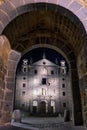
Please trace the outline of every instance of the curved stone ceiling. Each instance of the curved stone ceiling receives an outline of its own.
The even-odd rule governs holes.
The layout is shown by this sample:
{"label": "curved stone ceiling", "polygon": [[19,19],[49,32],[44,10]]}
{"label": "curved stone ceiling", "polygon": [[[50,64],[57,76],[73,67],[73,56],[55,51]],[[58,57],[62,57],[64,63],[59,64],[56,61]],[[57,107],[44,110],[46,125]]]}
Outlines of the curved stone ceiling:
{"label": "curved stone ceiling", "polygon": [[50,3],[60,5],[70,10],[71,11],[80,19],[84,26],[87,32],[87,13],[86,2],[87,4],[86,0],[4,0],[6,1],[2,3],[0,7],[0,34],[6,26],[12,19],[21,14],[25,12],[21,11],[19,7],[23,6],[27,4],[33,3],[42,2]]}
{"label": "curved stone ceiling", "polygon": [[[22,13],[7,25],[3,32],[3,35],[6,35],[7,37],[10,41],[12,49],[22,52],[27,49],[30,45],[41,44],[52,44],[60,48],[66,48],[66,52],[67,52],[71,53],[70,48],[74,51],[76,55],[78,54],[82,47],[85,39],[86,33],[82,23],[80,21],[75,15],[68,10],[61,6],[57,6],[53,4],[41,3],[37,3],[33,4],[28,4],[21,9],[19,7],[20,11],[24,11],[28,13]],[[58,40],[62,42],[60,44],[58,41]],[[64,45],[65,44],[67,45]]]}

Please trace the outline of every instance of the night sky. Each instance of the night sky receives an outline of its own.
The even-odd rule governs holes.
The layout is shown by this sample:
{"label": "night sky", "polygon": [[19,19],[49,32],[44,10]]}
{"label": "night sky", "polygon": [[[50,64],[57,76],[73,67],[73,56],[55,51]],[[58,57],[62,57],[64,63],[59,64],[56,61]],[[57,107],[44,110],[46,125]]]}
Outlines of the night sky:
{"label": "night sky", "polygon": [[29,62],[27,63],[29,64],[31,59],[32,59],[32,63],[36,62],[37,61],[42,59],[43,57],[43,53],[45,53],[46,59],[50,60],[51,62],[55,63],[56,58],[58,60],[58,64],[60,65],[60,61],[63,60],[65,60],[67,68],[68,66],[68,65],[65,58],[59,53],[52,49],[46,48],[35,48],[37,49],[32,49],[32,50],[23,55],[22,56],[22,57],[19,62],[18,67],[19,68],[23,62],[22,60],[24,59],[28,59]]}

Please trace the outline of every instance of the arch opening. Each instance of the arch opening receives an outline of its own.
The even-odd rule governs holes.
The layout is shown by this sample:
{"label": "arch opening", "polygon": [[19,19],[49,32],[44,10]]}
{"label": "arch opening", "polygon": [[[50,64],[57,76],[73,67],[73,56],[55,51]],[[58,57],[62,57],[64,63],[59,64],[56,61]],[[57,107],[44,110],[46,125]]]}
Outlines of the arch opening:
{"label": "arch opening", "polygon": [[[37,101],[36,99],[38,105],[33,107],[30,105],[31,106],[29,109],[29,99],[28,102],[28,106],[26,112],[28,109],[28,113],[30,112],[33,116],[33,110],[35,111],[35,115],[37,115],[37,117],[39,112],[39,117],[41,114],[40,105],[39,103],[41,99],[43,102],[43,97],[44,99],[47,93],[49,94],[49,92],[46,92],[46,90],[45,86],[48,87],[52,87],[50,78],[46,78],[48,77],[46,76],[50,74],[46,74],[49,73],[49,70],[45,71],[48,73],[43,73],[41,76],[39,71],[38,73],[38,71],[36,66],[40,66],[42,66],[41,65],[37,65],[35,66],[35,61],[36,63],[42,58],[43,60],[43,55],[45,51],[45,59],[46,57],[46,53],[48,53],[48,59],[52,60],[55,59],[53,62],[60,62],[55,60],[57,59],[55,57],[60,58],[58,59],[65,60],[66,62],[68,61],[69,65],[67,64],[68,71],[70,71],[66,77],[69,77],[66,79],[67,81],[66,83],[67,85],[66,90],[67,88],[68,92],[62,89],[65,89],[65,84],[63,84],[62,80],[65,79],[64,76],[60,78],[58,76],[60,75],[55,75],[58,77],[57,79],[61,81],[61,84],[57,83],[56,86],[59,86],[61,88],[60,92],[58,93],[62,93],[63,99],[66,94],[67,96],[67,98],[65,102],[61,100],[62,103],[60,103],[61,105],[55,107],[55,105],[53,106],[51,106],[52,104],[52,102],[50,102],[51,104],[47,103],[46,110],[47,114],[43,116],[48,116],[52,115],[54,116],[58,116],[59,113],[64,114],[64,110],[66,109],[70,111],[71,117],[69,118],[73,118],[74,115],[73,123],[76,118],[74,114],[76,114],[74,110],[75,110],[74,107],[73,103],[74,103],[73,95],[70,93],[73,93],[74,90],[72,91],[73,88],[71,84],[70,74],[71,72],[71,77],[76,75],[76,71],[75,70],[75,75],[72,75],[73,70],[70,62],[67,57],[67,60],[67,61],[64,59],[65,56],[64,53],[62,53],[63,57],[61,59],[61,55],[60,57],[55,53],[58,53],[59,51],[59,49],[50,45],[48,45],[48,44],[44,46],[44,44],[40,45],[41,46],[37,45],[33,46],[33,52],[32,49],[29,49],[30,51],[24,54],[19,64],[19,66],[23,67],[23,63],[27,62],[26,63],[26,74],[24,74],[26,82],[24,80],[25,85],[27,83],[26,88],[28,84],[29,77],[30,75],[31,82],[30,86],[32,86],[32,89],[27,91],[31,91],[30,92],[32,96],[34,94],[35,98],[34,101],[36,98],[36,94],[38,98],[39,96],[39,101],[37,97]],[[23,73],[19,72],[18,73],[16,76],[17,81],[16,83],[16,87],[18,87],[18,88],[16,91],[17,93],[19,88],[19,92],[24,91],[23,92],[27,90],[22,86]],[[25,107],[26,105],[26,101],[23,101],[23,97],[20,98],[16,97],[16,103],[17,102],[17,98],[20,99],[22,99],[23,102],[25,102]],[[63,111],[57,111],[54,109],[59,109],[60,106],[64,106],[60,108]],[[37,77],[36,80],[34,75],[38,75],[40,76],[38,76],[40,80],[39,82]],[[16,109],[20,108],[21,109],[25,109],[22,107],[17,106],[17,103],[16,104]],[[52,49],[54,48],[56,48],[56,49],[53,50],[56,51],[57,52],[52,54]],[[37,85],[34,91],[33,89],[34,85]],[[50,101],[54,101],[55,103],[55,101],[53,98],[52,100],[50,99]],[[38,89],[38,91],[36,88],[39,88],[39,85],[41,90]],[[45,80],[49,80],[50,83],[48,84],[49,83]],[[59,96],[58,98],[58,105],[59,103]],[[28,74],[30,72],[31,74],[29,75],[25,75]],[[44,74],[45,74],[46,77],[43,77]],[[41,97],[40,93],[42,94],[42,99]],[[73,81],[73,83],[76,83],[74,80]],[[20,90],[20,87],[22,87],[21,90],[21,91]],[[20,104],[18,100],[18,105]],[[72,97],[68,96],[71,95],[72,95]],[[53,57],[49,57],[53,55]],[[45,67],[45,69],[47,69],[46,66]],[[23,69],[22,67],[22,71],[24,71]],[[42,79],[40,79],[41,77],[42,75]],[[43,66],[46,64],[44,64],[42,65]],[[78,80],[77,83],[76,85],[78,84]],[[51,89],[50,92],[52,93]],[[37,48],[38,46],[39,48],[39,49]],[[27,67],[30,66],[30,68]],[[35,83],[35,84],[32,83],[36,82]],[[70,84],[67,84],[68,82]],[[18,96],[20,95],[18,94],[17,94]],[[54,114],[51,113],[54,112]],[[51,50],[51,51],[47,51],[50,50]],[[31,70],[32,67],[32,72]],[[52,77],[51,79],[53,80]],[[58,89],[60,88],[55,88]],[[33,94],[32,91],[34,92]],[[52,98],[51,96],[49,97]],[[24,60],[25,58],[25,62]],[[33,65],[34,63],[34,67]],[[75,76],[74,78],[76,78]],[[23,104],[22,102],[21,104]],[[51,68],[51,65],[50,66]],[[42,82],[42,85],[41,84]],[[41,88],[42,87],[42,90]],[[66,105],[67,104],[69,105]]]}

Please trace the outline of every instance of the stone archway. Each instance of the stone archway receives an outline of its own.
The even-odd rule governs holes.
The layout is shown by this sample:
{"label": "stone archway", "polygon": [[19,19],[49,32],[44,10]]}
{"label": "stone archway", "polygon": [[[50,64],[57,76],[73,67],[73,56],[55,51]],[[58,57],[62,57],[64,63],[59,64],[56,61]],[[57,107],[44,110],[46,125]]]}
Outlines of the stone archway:
{"label": "stone archway", "polygon": [[[71,72],[72,82],[72,89],[73,101],[74,105],[73,106],[73,110],[74,120],[73,121],[75,125],[82,125],[83,124],[82,111],[81,101],[80,92],[79,84],[78,81],[79,83],[77,69],[76,65],[76,61],[74,53],[72,52],[73,53],[69,55],[71,56],[67,57],[67,56],[64,51],[65,50],[61,50],[69,60]],[[17,59],[16,63],[15,61],[16,65],[15,63],[14,66],[15,68],[15,65],[17,66],[18,61],[18,57],[20,60],[19,54],[17,54],[16,51],[15,53],[12,53],[18,55]],[[13,70],[13,74],[15,75],[16,69],[16,67],[14,72]],[[41,48],[41,44],[39,46],[38,44],[38,48],[40,46]],[[54,48],[56,48],[56,51],[57,49],[56,45]],[[16,80],[14,78],[13,76],[13,80]],[[72,56],[74,57],[72,59],[71,55]],[[12,65],[11,63],[9,66],[9,68],[11,64]],[[69,59],[70,57],[71,59],[72,60]],[[11,57],[12,55],[11,53]],[[14,71],[14,67],[13,69]]]}
{"label": "stone archway", "polygon": [[[7,112],[6,114],[2,116],[2,122],[4,122],[4,123],[10,121],[11,117],[11,113],[13,110],[13,100],[14,96],[15,80],[15,75],[16,69],[18,62],[19,61],[21,56],[20,53],[17,52],[13,50],[11,50],[8,57],[8,62],[7,73],[6,77],[5,88],[8,88],[9,91],[5,94],[6,103],[5,101],[4,104],[5,105],[7,106],[8,109],[4,111]],[[77,67],[76,66],[76,61],[74,53],[72,51],[72,55],[68,56],[66,54],[66,56],[69,60],[71,69],[72,83],[72,87],[73,99],[74,105],[73,109],[74,113],[74,121],[75,125],[81,125],[83,124],[82,113],[80,93],[78,79]],[[61,49],[63,52],[64,54],[65,52],[65,51]],[[8,121],[7,120],[6,116],[8,116]],[[6,105],[7,102],[10,104]],[[10,110],[10,113],[7,111]],[[70,56],[74,56],[72,57]],[[70,59],[71,58],[71,61]]]}
{"label": "stone archway", "polygon": [[[65,53],[70,63],[72,80],[72,89],[74,105],[73,109],[74,113],[74,124],[77,125],[82,125],[83,123],[82,112],[81,103],[80,92],[78,75],[77,68],[77,58],[76,60],[78,53],[79,53],[83,43],[84,43],[85,39],[85,30],[81,22],[75,17],[73,15],[71,12],[68,15],[68,10],[66,10],[66,14],[62,18],[62,15],[58,15],[61,20],[59,22],[59,26],[55,26],[55,29],[53,30],[47,25],[49,24],[49,20],[47,19],[43,20],[46,21],[43,23],[40,19],[40,22],[35,24],[35,28],[33,28],[34,26],[32,26],[32,27],[31,33],[28,34],[28,38],[30,36],[31,38],[26,47],[25,49],[24,44],[23,39],[21,40],[22,37],[27,43],[27,40],[23,34],[18,36],[17,31],[17,30],[13,30],[15,31],[12,33],[11,32],[11,26],[12,28],[11,23],[4,29],[3,34],[7,36],[11,43],[11,47],[14,49],[23,53],[23,51],[27,48],[32,47],[30,46],[38,44],[40,46],[43,41],[45,45],[46,44],[52,44],[57,48],[58,48],[63,52]],[[26,7],[27,11],[25,9],[25,12],[29,11],[32,12],[32,17],[35,10],[35,6],[38,10],[38,14],[42,16],[42,18],[48,9],[47,18],[51,18],[51,21],[53,17],[50,17],[51,14],[54,10],[54,7],[56,10],[55,9],[55,13],[57,11],[61,13],[59,14],[63,14],[64,10],[64,8],[62,11],[62,8],[55,5],[43,3],[39,3],[37,4],[31,4],[20,8],[21,11],[22,9],[22,8]],[[14,77],[17,64],[18,61],[20,57],[20,53],[14,51],[13,50],[9,56],[8,68],[8,72],[7,79],[7,83],[8,83],[13,83],[12,86],[14,87],[14,81],[15,77]],[[70,24],[73,29],[71,34],[70,27],[70,25],[67,29],[62,22],[67,18],[68,18],[69,26]],[[74,31],[77,37],[75,37],[71,38]],[[16,25],[15,21],[14,19],[12,25]],[[45,24],[44,28],[42,28],[40,27],[44,24]],[[38,29],[37,31],[37,28],[41,28],[41,32],[39,32],[40,30]],[[12,76],[10,80],[9,77],[10,79],[9,75],[12,74],[11,76]],[[78,23],[79,27],[75,25]],[[58,30],[56,31],[58,32],[54,33],[56,29]],[[72,15],[73,17],[73,19],[71,19],[71,17]],[[62,29],[64,29],[64,32],[62,32]],[[33,35],[33,43],[32,40],[31,41]],[[62,28],[57,28],[60,26]],[[66,32],[68,32],[67,35],[66,34],[65,36]],[[8,35],[11,33],[12,34],[13,35]],[[54,19],[57,20],[58,23],[58,20],[59,19]],[[18,28],[18,33],[19,33],[19,29]],[[26,15],[27,18],[27,14],[23,14]],[[79,37],[81,38],[79,41]],[[13,72],[13,74],[11,73],[9,72]],[[8,99],[11,99],[12,95],[11,97]],[[4,120],[6,116],[7,115],[5,115]],[[36,13],[37,14],[36,12],[34,15],[34,17]],[[66,17],[66,16],[70,16],[68,17]],[[39,34],[42,33],[42,35]],[[83,36],[80,35],[84,34],[83,35]],[[53,15],[54,17],[54,12]],[[44,31],[45,28],[45,33]],[[35,37],[35,42],[34,40]],[[80,42],[81,44],[78,43]],[[13,105],[12,103],[11,106]],[[44,11],[45,9],[45,13]],[[50,11],[51,13],[49,13]],[[21,15],[20,17],[22,17]],[[46,24],[47,22],[48,24]],[[78,33],[78,37],[77,35]],[[70,38],[69,36],[70,34]],[[21,38],[19,37],[21,36]],[[14,40],[15,38],[15,42]],[[9,88],[9,84],[8,85]],[[71,16],[70,15],[71,13]],[[20,22],[19,23],[20,25]],[[36,26],[37,25],[39,26]],[[47,35],[44,35],[45,34]],[[46,40],[43,40],[44,39]],[[14,63],[16,64],[13,64]],[[10,68],[11,67],[13,68]],[[13,79],[13,82],[12,81]],[[55,7],[56,6],[56,8]]]}
{"label": "stone archway", "polygon": [[[78,17],[83,24],[85,28],[86,32],[87,30],[87,18],[86,20],[87,15],[87,11],[86,6],[87,8],[87,2],[83,0],[65,0],[65,2],[62,0],[32,0],[34,1],[30,0],[29,1],[27,0],[22,0],[19,2],[15,0],[10,0],[12,1],[5,1],[7,2],[2,1],[2,3],[0,3],[1,10],[0,11],[1,20],[0,23],[0,34],[2,33],[4,28],[6,27],[8,23],[14,19],[16,17],[24,13],[33,10],[31,9],[36,9],[36,8],[34,5],[32,8],[30,4],[42,3],[43,5],[43,3],[50,4],[54,4],[58,6],[58,5],[63,7],[69,10]],[[30,5],[29,9],[28,7],[24,7],[29,4]],[[56,8],[53,8],[53,10],[56,10]]]}
{"label": "stone archway", "polygon": [[[70,54],[69,52],[67,56],[67,53],[65,49],[65,46],[64,48],[60,48],[60,46],[52,46],[52,45],[51,41],[50,44],[41,44],[30,46],[30,48],[25,51],[25,54],[28,50],[29,51],[35,48],[41,47],[45,47],[50,48],[55,50],[64,56],[68,63],[70,68],[71,73],[72,89],[73,103],[74,103],[73,108],[73,117],[74,115],[73,119],[74,119],[73,121],[75,125],[81,125],[81,123],[83,124],[82,110],[80,93],[79,82],[77,67],[75,54],[74,53],[69,47],[65,45],[68,50],[69,48]],[[61,43],[62,42],[57,40],[56,42],[59,43],[57,42]]]}

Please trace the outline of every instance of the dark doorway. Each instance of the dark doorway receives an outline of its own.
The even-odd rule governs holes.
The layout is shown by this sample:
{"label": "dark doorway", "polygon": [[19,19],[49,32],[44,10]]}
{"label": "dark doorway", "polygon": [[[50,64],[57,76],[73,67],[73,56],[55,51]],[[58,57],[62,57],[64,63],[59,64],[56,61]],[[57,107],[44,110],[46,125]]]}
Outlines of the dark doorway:
{"label": "dark doorway", "polygon": [[33,113],[36,114],[37,112],[37,107],[35,106],[33,106]]}
{"label": "dark doorway", "polygon": [[50,112],[52,115],[53,113],[53,107],[51,105]]}
{"label": "dark doorway", "polygon": [[41,102],[40,103],[40,114],[45,114],[46,112],[46,103],[47,102],[43,101]]}

